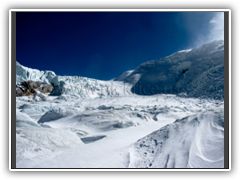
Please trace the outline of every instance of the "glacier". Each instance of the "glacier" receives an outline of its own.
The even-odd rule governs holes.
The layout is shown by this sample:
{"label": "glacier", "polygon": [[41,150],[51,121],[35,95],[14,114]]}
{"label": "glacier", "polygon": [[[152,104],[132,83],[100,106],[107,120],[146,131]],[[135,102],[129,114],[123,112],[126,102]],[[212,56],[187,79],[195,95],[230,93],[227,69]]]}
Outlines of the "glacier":
{"label": "glacier", "polygon": [[[224,162],[224,41],[220,40],[207,43],[194,49],[183,50],[166,57],[156,60],[146,62],[140,65],[134,70],[127,71],[118,77],[108,81],[103,81],[85,77],[73,76],[60,76],[51,71],[42,71],[26,67],[16,62],[16,85],[29,80],[51,84],[55,88],[49,93],[44,93],[37,90],[34,94],[16,97],[16,168],[23,168],[191,168],[224,168]],[[160,91],[162,86],[165,91]],[[143,93],[144,87],[146,91]]]}

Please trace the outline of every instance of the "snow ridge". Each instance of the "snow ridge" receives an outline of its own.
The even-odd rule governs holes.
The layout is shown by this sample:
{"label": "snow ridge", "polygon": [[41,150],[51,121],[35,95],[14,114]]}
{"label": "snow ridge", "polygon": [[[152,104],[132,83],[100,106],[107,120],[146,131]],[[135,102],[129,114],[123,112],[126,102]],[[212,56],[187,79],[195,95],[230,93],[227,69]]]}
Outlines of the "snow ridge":
{"label": "snow ridge", "polygon": [[[181,51],[175,53],[169,56],[156,60],[146,62],[142,64],[137,68],[129,75],[125,78],[120,80],[129,83],[133,85],[132,92],[141,95],[145,95],[160,94],[164,92],[164,89],[167,89],[170,94],[186,93],[191,97],[203,97],[212,98],[223,99],[224,83],[223,79],[218,77],[222,77],[224,73],[224,51],[224,43],[223,39],[218,41],[213,41],[191,50]],[[211,86],[207,86],[206,84],[211,84]]]}
{"label": "snow ridge", "polygon": [[222,108],[218,108],[213,111],[208,111],[180,119],[171,124],[167,125],[143,138],[139,140],[134,144],[130,153],[130,162],[129,167],[132,168],[224,168],[224,127],[223,112]]}

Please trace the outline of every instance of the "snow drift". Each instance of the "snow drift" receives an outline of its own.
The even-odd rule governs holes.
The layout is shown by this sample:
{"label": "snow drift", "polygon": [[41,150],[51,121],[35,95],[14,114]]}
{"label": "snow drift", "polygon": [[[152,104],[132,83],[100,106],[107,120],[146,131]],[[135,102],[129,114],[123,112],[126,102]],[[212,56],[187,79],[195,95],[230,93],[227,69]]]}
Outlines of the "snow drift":
{"label": "snow drift", "polygon": [[132,149],[130,152],[130,163],[129,167],[134,168],[224,168],[224,117],[222,108],[218,108],[213,111],[208,111],[180,119],[171,124],[167,125],[143,138],[133,145]]}

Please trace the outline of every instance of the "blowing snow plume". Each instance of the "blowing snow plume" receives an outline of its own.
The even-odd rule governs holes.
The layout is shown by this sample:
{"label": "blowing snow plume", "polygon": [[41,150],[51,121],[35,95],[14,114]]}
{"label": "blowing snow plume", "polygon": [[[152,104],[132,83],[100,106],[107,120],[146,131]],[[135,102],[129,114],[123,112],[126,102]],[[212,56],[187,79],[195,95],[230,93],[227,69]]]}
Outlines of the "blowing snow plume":
{"label": "blowing snow plume", "polygon": [[217,40],[223,40],[224,38],[224,12],[186,12],[177,17],[181,23],[179,23],[179,25],[188,35],[187,41],[188,41],[186,48],[185,46],[186,49],[193,48],[212,41]]}

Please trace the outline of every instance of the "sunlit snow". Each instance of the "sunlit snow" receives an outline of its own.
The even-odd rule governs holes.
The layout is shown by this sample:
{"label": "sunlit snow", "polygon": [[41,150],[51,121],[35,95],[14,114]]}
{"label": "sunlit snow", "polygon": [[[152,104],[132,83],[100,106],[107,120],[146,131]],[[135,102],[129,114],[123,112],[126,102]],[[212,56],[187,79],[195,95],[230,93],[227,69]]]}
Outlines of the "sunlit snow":
{"label": "sunlit snow", "polygon": [[[223,93],[224,69],[222,57],[223,53],[223,41],[215,41],[191,50],[181,51],[167,57],[164,61],[157,60],[144,63],[134,70],[125,72],[119,77],[109,81],[102,81],[84,77],[70,76],[57,76],[53,71],[39,71],[17,64],[16,84],[29,80],[39,81],[54,84],[54,91],[48,95],[37,91],[35,95],[16,97],[16,168],[224,168],[224,108]],[[141,80],[145,83],[154,84],[156,79],[162,83],[179,87],[179,93],[168,94],[164,93],[154,93],[150,95],[135,94],[131,89]],[[202,59],[206,64],[200,62],[202,57],[210,53],[212,58]]]}

